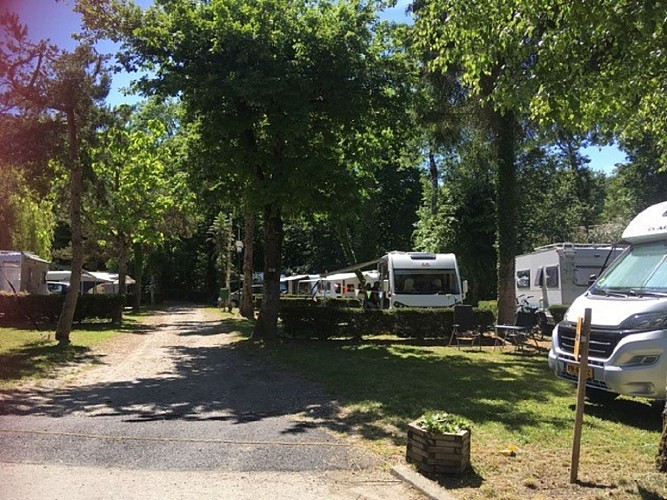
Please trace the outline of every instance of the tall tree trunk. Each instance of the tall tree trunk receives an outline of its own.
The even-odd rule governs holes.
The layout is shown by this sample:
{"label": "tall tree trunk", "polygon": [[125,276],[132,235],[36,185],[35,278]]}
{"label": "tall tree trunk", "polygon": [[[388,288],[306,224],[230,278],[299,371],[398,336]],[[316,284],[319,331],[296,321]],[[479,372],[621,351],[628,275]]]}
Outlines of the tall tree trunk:
{"label": "tall tree trunk", "polygon": [[252,291],[253,269],[254,238],[255,228],[255,214],[252,212],[248,212],[245,217],[244,249],[243,264],[243,288],[241,296],[241,301],[239,307],[240,314],[247,319],[254,319],[254,311]]}
{"label": "tall tree trunk", "polygon": [[133,308],[135,312],[139,311],[141,306],[142,300],[143,277],[144,259],[145,254],[144,251],[144,247],[142,243],[137,243],[134,245],[135,279],[135,290]]}
{"label": "tall tree trunk", "polygon": [[[225,288],[231,293],[231,283],[232,257],[234,244],[233,223],[233,219],[230,213],[225,220],[225,235],[226,239],[225,246],[225,263],[224,278]],[[228,293],[225,305],[230,313],[232,309],[230,297]]]}
{"label": "tall tree trunk", "polygon": [[77,126],[75,119],[75,111],[73,107],[68,109],[66,113],[68,126],[70,181],[70,217],[72,248],[72,256],[70,286],[65,298],[54,336],[60,345],[70,344],[70,334],[79,294],[81,282],[81,276],[84,258],[83,251],[82,225],[81,218],[82,174],[78,156],[78,149]]}
{"label": "tall tree trunk", "polygon": [[495,112],[493,121],[498,163],[497,180],[497,198],[496,202],[497,212],[498,282],[497,294],[498,304],[498,323],[512,323],[515,315],[515,260],[517,245],[517,226],[516,168],[515,157],[516,125],[514,115],[510,110],[503,112]]}
{"label": "tall tree trunk", "polygon": [[[347,227],[343,222],[342,224],[336,226],[335,231],[341,245],[344,257],[349,264],[354,264],[358,262],[355,251],[352,244],[352,239],[349,231]],[[360,269],[355,269],[354,272],[359,282],[359,288],[362,289],[365,284],[365,277]]]}
{"label": "tall tree trunk", "polygon": [[277,323],[279,311],[281,258],[283,235],[283,228],[281,211],[279,207],[274,205],[265,205],[263,217],[264,227],[264,281],[262,305],[252,336],[252,340],[274,340],[277,334]]}
{"label": "tall tree trunk", "polygon": [[127,290],[126,279],[128,264],[128,244],[125,238],[125,235],[121,233],[119,239],[119,260],[118,265],[119,269],[118,276],[118,294],[126,294]]}
{"label": "tall tree trunk", "polygon": [[433,151],[431,150],[429,153],[429,163],[430,165],[429,172],[431,184],[431,215],[436,215],[438,210],[438,172],[437,165]]}

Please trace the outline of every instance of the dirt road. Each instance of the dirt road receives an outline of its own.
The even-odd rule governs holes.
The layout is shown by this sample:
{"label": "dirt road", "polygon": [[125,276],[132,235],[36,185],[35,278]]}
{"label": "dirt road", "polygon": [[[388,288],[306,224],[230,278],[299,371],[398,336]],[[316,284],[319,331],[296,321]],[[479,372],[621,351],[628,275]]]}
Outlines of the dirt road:
{"label": "dirt road", "polygon": [[192,306],[172,306],[150,318],[150,324],[140,332],[120,334],[93,353],[100,363],[89,369],[65,372],[59,380],[0,393],[0,498],[41,499],[187,499],[191,498],[326,499],[418,499],[422,496],[390,475],[376,457],[351,440],[337,438],[317,426],[313,417],[333,411],[333,402],[318,388],[297,377],[241,355],[233,345],[239,338],[222,325],[215,312]]}

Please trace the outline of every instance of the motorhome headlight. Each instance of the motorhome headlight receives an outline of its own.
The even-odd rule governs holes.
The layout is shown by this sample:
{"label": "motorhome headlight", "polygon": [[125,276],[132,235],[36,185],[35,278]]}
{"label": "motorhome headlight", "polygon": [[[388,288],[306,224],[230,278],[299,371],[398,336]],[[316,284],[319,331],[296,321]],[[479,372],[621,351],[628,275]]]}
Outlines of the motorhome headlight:
{"label": "motorhome headlight", "polygon": [[661,311],[663,312],[642,313],[633,315],[626,319],[621,325],[621,329],[626,330],[635,330],[648,331],[660,329],[667,325],[667,312]]}

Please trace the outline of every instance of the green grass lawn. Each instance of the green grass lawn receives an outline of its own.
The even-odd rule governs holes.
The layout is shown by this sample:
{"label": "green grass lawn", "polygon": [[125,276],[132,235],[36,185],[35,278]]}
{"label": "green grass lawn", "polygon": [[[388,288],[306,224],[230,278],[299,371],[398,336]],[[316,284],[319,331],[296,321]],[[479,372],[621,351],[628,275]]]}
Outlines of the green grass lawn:
{"label": "green grass lawn", "polygon": [[[250,356],[260,356],[316,382],[343,407],[340,413],[321,423],[336,431],[361,436],[392,465],[405,454],[406,425],[428,410],[442,410],[460,415],[473,422],[472,453],[473,470],[461,477],[440,479],[461,498],[666,498],[667,486],[664,476],[655,473],[653,464],[660,437],[661,426],[660,411],[645,401],[623,398],[604,406],[587,404],[583,433],[579,485],[568,485],[576,397],[574,386],[555,378],[547,367],[546,344],[540,353],[485,347],[483,351],[446,347],[443,341],[424,341],[389,338],[369,338],[357,344],[347,341],[293,341],[267,346],[244,341],[243,348]],[[510,444],[519,450],[514,458],[502,453]]]}
{"label": "green grass lawn", "polygon": [[[0,328],[0,389],[7,389],[29,380],[52,377],[55,373],[57,368],[67,365],[81,364],[95,362],[95,358],[91,353],[91,347],[107,340],[117,334],[121,329],[103,324],[89,324],[73,330],[70,337],[71,345],[61,346],[54,339],[55,328],[41,331],[34,329]],[[131,328],[134,322],[126,319],[124,328]]]}

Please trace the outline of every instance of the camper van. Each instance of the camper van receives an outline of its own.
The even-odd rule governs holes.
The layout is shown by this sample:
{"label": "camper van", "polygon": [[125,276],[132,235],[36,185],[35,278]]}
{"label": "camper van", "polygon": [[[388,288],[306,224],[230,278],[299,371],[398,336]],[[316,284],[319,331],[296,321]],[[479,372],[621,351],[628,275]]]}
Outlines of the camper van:
{"label": "camper van", "polygon": [[48,262],[29,252],[7,251],[0,251],[0,291],[15,293],[23,291],[34,294],[48,294],[47,281]]}
{"label": "camper van", "polygon": [[386,300],[382,299],[382,305],[387,304],[389,308],[400,307],[448,307],[463,301],[467,292],[467,282],[461,281],[455,254],[439,254],[415,252],[405,252],[393,251],[380,258],[378,264],[378,270],[383,294]]}
{"label": "camper van", "polygon": [[667,270],[667,201],[652,206],[637,215],[626,228],[621,238],[631,245],[597,279],[589,289],[572,303],[563,320],[554,330],[549,358],[549,366],[557,376],[575,382],[578,376],[578,363],[573,354],[577,318],[584,316],[585,309],[591,309],[591,331],[587,388],[588,398],[600,400],[612,399],[619,394],[637,396],[652,399],[665,399],[667,375]]}
{"label": "camper van", "polygon": [[591,276],[597,276],[621,254],[625,246],[590,244],[559,243],[537,248],[531,253],[520,255],[515,258],[516,296],[532,297],[531,301],[543,309],[551,305],[564,304],[572,304],[577,297],[586,291],[590,284]]}

